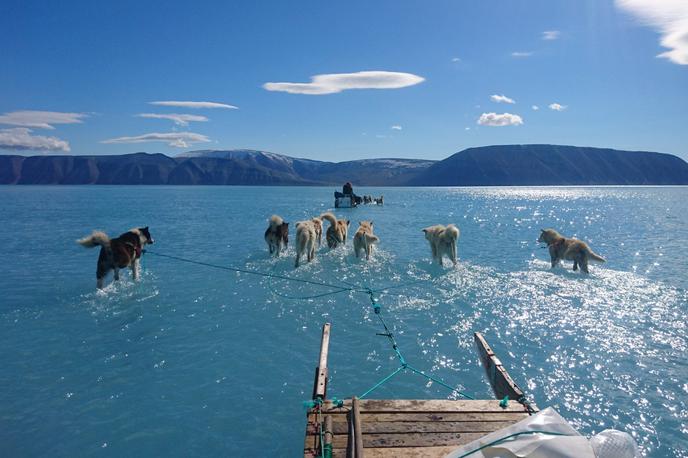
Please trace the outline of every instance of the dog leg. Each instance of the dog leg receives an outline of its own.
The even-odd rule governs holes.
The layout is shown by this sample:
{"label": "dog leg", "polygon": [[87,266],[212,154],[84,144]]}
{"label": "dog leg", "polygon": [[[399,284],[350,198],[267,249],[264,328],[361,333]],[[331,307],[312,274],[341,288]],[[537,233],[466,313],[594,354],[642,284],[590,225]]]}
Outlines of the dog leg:
{"label": "dog leg", "polygon": [[578,269],[578,260],[574,260],[573,265],[573,271],[577,271]]}
{"label": "dog leg", "polygon": [[119,270],[120,269],[116,268],[114,270],[114,279],[115,281],[119,281],[120,279],[119,274]]}
{"label": "dog leg", "polygon": [[587,274],[589,273],[587,258],[582,258],[579,263],[580,265],[581,271]]}
{"label": "dog leg", "polygon": [[431,243],[431,247],[433,262],[437,262],[438,255],[437,250],[437,248],[434,243]]}
{"label": "dog leg", "polygon": [[136,281],[138,278],[138,260],[134,260],[131,265],[132,275],[133,280]]}
{"label": "dog leg", "polygon": [[450,246],[450,258],[454,266],[457,266],[456,246],[454,242],[452,242]]}
{"label": "dog leg", "polygon": [[98,290],[102,290],[103,289],[104,279],[103,277],[99,277],[98,279],[97,277],[97,288]]}

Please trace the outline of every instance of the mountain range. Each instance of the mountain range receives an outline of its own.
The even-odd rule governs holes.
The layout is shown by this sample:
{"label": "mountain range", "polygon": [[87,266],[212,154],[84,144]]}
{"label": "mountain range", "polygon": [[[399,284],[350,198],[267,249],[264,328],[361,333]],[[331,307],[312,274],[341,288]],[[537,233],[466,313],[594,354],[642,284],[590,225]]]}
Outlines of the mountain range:
{"label": "mountain range", "polygon": [[140,152],[131,154],[78,156],[63,155],[47,156],[0,155],[0,184],[52,184],[199,185],[340,185],[348,180],[356,186],[492,186],[509,185],[524,186],[547,185],[677,185],[688,184],[688,163],[674,155],[651,152],[625,151],[599,148],[536,144],[487,146],[466,149],[439,161],[415,159],[369,159],[339,162],[332,162],[303,159],[262,151],[248,150],[207,150],[186,152],[174,157]]}

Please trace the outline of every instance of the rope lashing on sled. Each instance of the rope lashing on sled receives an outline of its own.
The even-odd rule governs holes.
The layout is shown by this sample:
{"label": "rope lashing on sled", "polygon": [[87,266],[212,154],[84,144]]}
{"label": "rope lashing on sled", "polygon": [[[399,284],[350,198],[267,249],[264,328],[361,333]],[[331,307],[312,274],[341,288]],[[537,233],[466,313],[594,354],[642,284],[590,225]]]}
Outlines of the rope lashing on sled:
{"label": "rope lashing on sled", "polygon": [[[358,292],[368,294],[375,314],[382,325],[385,332],[376,334],[388,338],[400,365],[397,369],[381,380],[359,397],[361,400],[401,372],[408,370],[442,386],[459,395],[468,399],[474,398],[441,380],[414,367],[407,362],[400,350],[392,332],[387,325],[381,313],[381,307],[375,298],[375,294],[393,289],[397,289],[424,281],[418,280],[397,285],[392,285],[381,288],[365,288],[346,282],[351,286],[339,285],[283,275],[209,263],[155,252],[148,250],[142,252],[152,255],[197,265],[228,271],[284,280],[329,288],[333,291],[310,296],[290,296],[272,291],[276,295],[290,299],[301,300],[307,300],[345,292]],[[318,401],[307,401],[307,407],[312,408],[319,404],[310,404]]]}

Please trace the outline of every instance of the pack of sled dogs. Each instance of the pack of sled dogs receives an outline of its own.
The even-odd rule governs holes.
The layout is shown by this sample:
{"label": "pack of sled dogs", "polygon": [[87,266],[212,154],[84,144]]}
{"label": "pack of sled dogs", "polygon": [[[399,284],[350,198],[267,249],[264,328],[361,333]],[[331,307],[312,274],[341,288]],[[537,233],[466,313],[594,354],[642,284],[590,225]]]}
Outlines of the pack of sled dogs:
{"label": "pack of sled dogs", "polygon": [[[154,243],[148,227],[139,227],[130,230],[111,240],[104,232],[98,231],[76,241],[86,248],[101,247],[96,270],[97,289],[102,289],[105,277],[110,271],[114,271],[114,281],[119,280],[119,269],[131,268],[133,280],[138,278],[139,262],[145,246]],[[295,267],[299,267],[302,259],[311,262],[315,257],[317,249],[322,245],[324,222],[329,223],[324,237],[329,248],[334,249],[346,246],[350,221],[345,219],[339,219],[330,211],[318,216],[296,223],[296,250]],[[556,267],[562,260],[573,261],[573,271],[579,269],[588,274],[590,261],[605,262],[605,259],[597,254],[583,241],[563,236],[553,229],[542,229],[537,242],[546,244],[549,251],[552,268]],[[433,262],[442,265],[445,257],[457,265],[457,244],[460,234],[459,228],[454,224],[430,226],[422,229],[424,235],[430,246]],[[279,256],[287,249],[289,238],[289,223],[276,214],[269,218],[264,237],[270,255]],[[364,257],[369,260],[373,252],[374,245],[380,243],[379,237],[373,233],[373,221],[361,221],[353,237],[353,252],[356,258]]]}

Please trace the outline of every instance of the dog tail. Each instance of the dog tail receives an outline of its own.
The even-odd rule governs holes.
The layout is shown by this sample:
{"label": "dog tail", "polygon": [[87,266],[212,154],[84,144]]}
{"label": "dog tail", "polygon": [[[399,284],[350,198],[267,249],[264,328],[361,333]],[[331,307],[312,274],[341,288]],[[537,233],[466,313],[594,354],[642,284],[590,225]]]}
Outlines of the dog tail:
{"label": "dog tail", "polygon": [[331,212],[327,212],[320,215],[320,218],[326,220],[330,223],[331,226],[335,226],[337,221],[336,217]]}
{"label": "dog tail", "polygon": [[454,242],[458,239],[459,235],[459,229],[453,224],[449,224],[445,229],[442,234],[442,238],[447,242]]}
{"label": "dog tail", "polygon": [[367,244],[379,243],[379,238],[376,236],[372,234],[365,234],[365,236]]}
{"label": "dog tail", "polygon": [[269,224],[271,228],[275,229],[283,224],[283,220],[280,216],[276,215],[272,215],[269,220]]}
{"label": "dog tail", "polygon": [[598,262],[603,263],[607,261],[602,257],[593,252],[589,247],[587,250],[587,256],[589,260]]}
{"label": "dog tail", "polygon": [[104,232],[98,231],[94,231],[91,235],[77,240],[77,243],[87,248],[92,248],[99,245],[105,248],[110,248],[110,240],[108,236]]}

